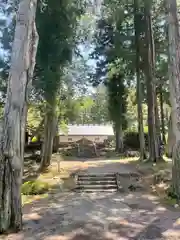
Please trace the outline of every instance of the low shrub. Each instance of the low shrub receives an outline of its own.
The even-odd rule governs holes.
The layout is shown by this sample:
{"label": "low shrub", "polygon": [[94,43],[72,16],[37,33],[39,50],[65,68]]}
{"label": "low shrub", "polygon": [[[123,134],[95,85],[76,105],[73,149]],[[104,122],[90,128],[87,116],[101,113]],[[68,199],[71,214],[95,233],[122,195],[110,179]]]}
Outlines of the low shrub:
{"label": "low shrub", "polygon": [[38,195],[43,194],[49,191],[50,189],[50,185],[48,183],[37,180],[33,180],[35,181],[30,181],[26,182],[22,185],[21,192],[24,195]]}
{"label": "low shrub", "polygon": [[[137,132],[126,132],[124,136],[124,145],[126,149],[138,150],[140,147],[139,137],[139,133]],[[145,133],[144,132],[145,142],[146,148],[148,145],[148,135],[149,134]]]}
{"label": "low shrub", "polygon": [[168,199],[173,199],[171,200],[177,201],[178,198],[174,191],[172,186],[169,186],[169,187],[166,191]]}

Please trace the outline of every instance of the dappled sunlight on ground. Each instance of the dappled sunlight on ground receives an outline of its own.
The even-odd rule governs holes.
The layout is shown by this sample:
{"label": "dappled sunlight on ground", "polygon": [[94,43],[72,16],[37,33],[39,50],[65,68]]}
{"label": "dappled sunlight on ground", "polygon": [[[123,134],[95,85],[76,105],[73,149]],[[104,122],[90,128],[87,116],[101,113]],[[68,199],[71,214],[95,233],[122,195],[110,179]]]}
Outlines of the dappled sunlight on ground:
{"label": "dappled sunlight on ground", "polygon": [[86,171],[86,170],[90,171],[105,172],[113,172],[125,171],[127,167],[123,167],[123,165],[137,163],[138,159],[136,158],[130,158],[120,159],[120,157],[112,158],[113,159],[99,158],[95,158],[90,160],[86,159],[82,159],[74,158],[70,157],[64,160],[62,156],[59,154],[54,154],[52,158],[51,165],[48,170],[48,171],[41,174],[35,172],[36,169],[38,169],[38,166],[35,161],[30,160],[25,162],[25,170],[24,181],[35,179],[38,179],[46,181],[46,180],[52,182],[56,180],[54,179],[64,178],[68,178],[72,172],[82,171]]}
{"label": "dappled sunlight on ground", "polygon": [[19,234],[9,236],[8,240],[21,240],[25,239],[34,240],[89,240],[117,240],[122,239],[126,240],[151,239],[171,239],[176,239],[176,235],[180,240],[180,232],[179,217],[180,213],[171,211],[159,203],[157,198],[148,194],[134,193],[125,194],[115,193],[94,193],[90,194],[80,193],[59,193],[54,196],[55,200],[50,198],[42,201],[38,201],[33,204],[27,204],[24,208],[24,232]]}
{"label": "dappled sunlight on ground", "polygon": [[48,193],[44,194],[38,195],[27,196],[29,195],[22,195],[22,205],[30,203],[34,201],[35,201],[46,198],[48,197]]}
{"label": "dappled sunlight on ground", "polygon": [[[154,239],[159,240],[180,239],[180,213],[178,209],[170,209],[160,203],[158,196],[153,195],[145,189],[143,191],[108,193],[99,192],[91,193],[63,192],[59,186],[59,190],[48,194],[44,199],[34,199],[32,203],[26,204],[23,209],[24,214],[23,217],[24,227],[23,232],[17,234],[13,234],[1,239],[10,240],[123,240]],[[64,179],[68,179],[73,172],[77,172],[97,174],[106,173],[117,172],[125,174],[130,173],[136,173],[136,166],[132,163],[137,161],[121,161],[120,159],[108,160],[101,159],[90,161],[85,160],[73,161],[61,161],[58,169],[58,161],[54,158],[52,165],[47,173],[40,175],[41,179],[56,181],[60,185]]]}
{"label": "dappled sunlight on ground", "polygon": [[94,174],[99,173],[110,173],[123,172],[123,173],[128,171],[129,173],[129,168],[126,168],[126,165],[129,164],[133,165],[133,162],[137,163],[138,158],[134,158],[120,159],[121,158],[113,159],[108,159],[99,158],[91,160],[83,159],[78,161],[76,160],[72,161],[74,160],[67,161],[69,160],[61,161],[60,164],[61,169],[65,169],[71,171],[86,171],[89,173],[93,172]]}

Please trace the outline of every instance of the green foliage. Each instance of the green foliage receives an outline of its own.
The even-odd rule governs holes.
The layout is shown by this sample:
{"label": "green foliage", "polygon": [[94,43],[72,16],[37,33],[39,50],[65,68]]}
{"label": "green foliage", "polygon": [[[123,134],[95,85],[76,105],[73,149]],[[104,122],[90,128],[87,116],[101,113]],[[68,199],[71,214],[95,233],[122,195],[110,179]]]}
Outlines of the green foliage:
{"label": "green foliage", "polygon": [[[136,131],[132,131],[134,132],[126,132],[124,136],[124,142],[125,148],[131,149],[134,150],[139,150],[140,146],[139,137],[139,133]],[[148,133],[144,133],[145,142],[146,148],[148,145]]]}
{"label": "green foliage", "polygon": [[[85,0],[80,0],[77,5],[76,0],[65,0],[61,1],[51,0],[45,0],[43,3],[39,0],[37,11],[37,28],[39,35],[39,42],[36,61],[36,65],[33,84],[37,93],[38,93],[45,102],[44,106],[45,106],[43,113],[51,115],[53,119],[58,121],[59,126],[63,128],[67,124],[69,117],[69,111],[73,112],[72,98],[76,87],[71,87],[77,83],[81,76],[77,74],[75,75],[78,71],[76,70],[78,67],[82,67],[80,73],[82,74],[86,66],[86,65],[82,60],[78,66],[77,66],[74,61],[73,57],[75,53],[78,42],[81,41],[77,36],[77,29],[82,15],[85,9]],[[46,127],[51,124],[46,122],[45,122]],[[79,79],[76,81],[74,80],[74,76]]]}
{"label": "green foliage", "polygon": [[[116,130],[116,131],[120,131],[121,125],[125,129],[127,124],[126,119],[126,115],[127,101],[126,103],[127,93],[125,83],[126,74],[125,69],[125,59],[122,59],[119,54],[123,47],[124,39],[118,34],[122,29],[122,19],[120,18],[117,20],[119,25],[117,26],[113,19],[109,18],[107,15],[103,15],[101,19],[97,23],[97,30],[94,37],[95,49],[91,56],[96,60],[96,70],[93,80],[92,78],[93,85],[97,86],[101,81],[106,85],[108,94],[108,102],[109,118],[112,122]],[[109,4],[105,1],[104,6]],[[117,41],[118,43],[118,49],[117,46]]]}
{"label": "green foliage", "polygon": [[[137,95],[136,90],[137,79],[135,77],[137,64],[136,52],[137,50],[136,45],[134,19],[137,26],[136,32],[138,32],[140,49],[139,50],[140,61],[138,65],[139,69],[141,88],[141,100],[143,116],[143,123],[145,127],[148,123],[147,94],[146,81],[145,77],[148,69],[147,58],[147,47],[145,41],[145,27],[144,6],[145,1],[137,1],[137,6],[135,6],[135,1],[104,0],[102,3],[101,12],[100,16],[97,21],[93,42],[94,46],[94,50],[91,56],[96,62],[96,69],[92,74],[91,83],[95,86],[102,82],[107,85],[109,100],[109,117],[114,124],[114,119],[122,123],[122,117],[127,121],[127,128],[138,132]],[[157,2],[153,2],[152,15],[155,50],[155,81],[157,93],[163,92],[163,101],[169,104],[169,94],[167,64],[167,43],[165,23],[165,6],[161,0]],[[109,88],[108,87],[109,81],[115,73],[120,75],[123,72],[123,76],[120,83],[117,84],[117,81],[113,81]],[[118,104],[114,104],[114,99],[117,99],[118,88],[118,84],[122,84],[121,92]],[[146,126],[143,132],[147,133],[148,131]],[[165,111],[165,104],[163,104],[164,113]],[[167,122],[165,118],[165,126]],[[121,109],[122,105],[124,109]]]}
{"label": "green foliage", "polygon": [[43,94],[45,99],[50,99],[57,95],[56,94],[60,86],[60,81],[63,75],[64,68],[67,63],[71,62],[72,58],[73,50],[76,45],[76,39],[75,39],[78,20],[83,12],[82,13],[83,7],[81,2],[77,5],[75,1],[65,0],[58,2],[55,0],[45,0],[43,3],[39,2],[37,12],[37,27],[40,39],[38,48],[37,57],[37,63],[35,71],[35,79],[39,78],[38,81],[34,81],[36,88],[40,90]]}
{"label": "green foliage", "polygon": [[91,109],[91,114],[93,122],[92,123],[100,124],[104,124],[110,121],[108,109],[108,97],[107,88],[102,85],[98,86],[95,93],[93,94],[92,95],[93,101],[93,105]]}
{"label": "green foliage", "polygon": [[43,106],[44,104],[40,102],[31,102],[31,104],[29,104],[28,111],[27,119],[28,123],[28,127],[33,130],[36,130],[39,126],[39,125],[41,122],[44,116],[43,115],[43,110],[44,106]]}
{"label": "green foliage", "polygon": [[[92,2],[84,0],[79,1],[71,0],[65,0],[58,2],[54,0],[38,1],[37,18],[37,26],[40,38],[37,56],[37,62],[33,84],[35,88],[31,96],[33,100],[29,107],[28,118],[28,124],[35,132],[46,113],[46,100],[56,98],[57,107],[56,112],[60,123],[60,127],[66,131],[67,123],[96,123],[100,124],[110,122],[110,121],[117,125],[123,123],[123,128],[129,131],[137,131],[138,126],[135,71],[135,59],[134,10],[133,1],[106,0],[102,1],[100,15],[95,16],[93,12]],[[165,33],[166,30],[164,22],[165,12],[163,1],[159,1],[154,3],[152,13],[156,55],[156,77],[157,91],[163,91],[164,105],[164,110],[170,113],[169,100],[169,92],[167,68],[167,41]],[[17,2],[10,1],[10,6],[7,11],[6,15],[13,16],[11,24],[5,27],[4,21],[0,20],[1,24],[0,30],[3,34],[0,36],[1,46],[8,57],[0,60],[0,80],[0,90],[3,96],[0,100],[3,103],[5,96],[10,56],[14,27],[14,18],[17,6]],[[139,10],[137,18],[139,27],[141,46],[140,52],[141,58],[140,68],[142,85],[144,86],[145,80],[142,73],[146,67],[145,64],[144,25],[144,3],[139,0]],[[147,109],[146,98],[143,98],[142,106],[143,110],[143,124],[147,125]],[[86,92],[90,81],[96,88],[101,82],[107,86],[95,90],[93,93]],[[95,65],[95,72],[93,67],[88,65],[88,53],[93,47],[93,52],[90,57],[94,60],[91,65]],[[143,97],[145,97],[146,87],[143,88]],[[147,126],[143,132],[148,132]],[[167,126],[167,115],[165,123]]]}
{"label": "green foliage", "polygon": [[39,139],[35,136],[34,136],[31,141],[33,143],[37,142],[38,140]]}
{"label": "green foliage", "polygon": [[[128,126],[127,131],[137,131],[138,129],[138,120],[137,105],[136,88],[134,87],[129,87],[131,88],[127,89],[127,103],[126,118]],[[147,109],[147,105],[146,103],[142,103],[143,119],[143,125],[145,126],[147,123],[148,116]],[[143,131],[146,132],[146,130]]]}
{"label": "green foliage", "polygon": [[36,195],[43,194],[47,192],[51,189],[49,184],[47,182],[43,182],[39,180],[33,180],[35,181],[31,181],[25,182],[26,183],[22,184],[21,193],[24,195]]}
{"label": "green foliage", "polygon": [[108,107],[107,109],[108,104],[106,88],[104,86],[100,86],[96,89],[94,89],[93,93],[89,93],[77,95],[73,96],[73,93],[69,91],[65,92],[66,98],[63,102],[61,100],[61,104],[65,104],[60,106],[60,112],[61,112],[63,116],[63,120],[67,123],[86,124],[103,124],[108,122],[109,120],[108,111]]}
{"label": "green foliage", "polygon": [[148,126],[144,126],[144,133],[148,133]]}
{"label": "green foliage", "polygon": [[124,75],[120,74],[113,73],[113,75],[109,77],[109,78],[106,84],[107,85],[109,101],[109,107],[108,105],[109,111],[110,119],[113,123],[116,129],[119,128],[120,130],[120,126],[124,126],[124,130],[126,127],[126,121],[125,117],[126,107],[126,93],[123,81],[123,76]]}

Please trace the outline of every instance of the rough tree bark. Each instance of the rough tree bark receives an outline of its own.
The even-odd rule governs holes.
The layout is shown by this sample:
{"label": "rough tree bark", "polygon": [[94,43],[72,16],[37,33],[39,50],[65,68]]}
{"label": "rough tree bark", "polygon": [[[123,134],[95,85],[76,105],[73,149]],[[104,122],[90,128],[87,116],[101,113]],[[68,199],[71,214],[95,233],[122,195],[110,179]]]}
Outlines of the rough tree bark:
{"label": "rough tree bark", "polygon": [[53,144],[54,138],[56,134],[56,123],[57,125],[55,113],[56,105],[56,98],[54,97],[50,98],[47,101],[47,108],[45,117],[44,132],[42,149],[41,158],[41,164],[40,169],[41,171],[49,167],[51,160],[53,149]]}
{"label": "rough tree bark", "polygon": [[21,186],[23,170],[23,162],[24,148],[25,132],[27,108],[27,92],[30,81],[32,80],[35,62],[38,40],[35,22],[35,17],[37,0],[20,0],[16,23],[15,34],[12,51],[11,66],[9,74],[6,102],[4,111],[3,128],[3,132],[0,141],[0,233],[10,230],[16,231],[21,230],[22,226],[21,195]]}
{"label": "rough tree bark", "polygon": [[159,89],[159,93],[160,107],[161,122],[162,137],[162,140],[164,145],[166,144],[165,129],[165,121],[164,123],[165,118],[163,104],[163,97],[162,86],[160,86]]}
{"label": "rough tree bark", "polygon": [[147,92],[148,112],[148,124],[149,144],[149,160],[154,162],[158,161],[160,157],[159,153],[160,153],[157,139],[156,126],[156,109],[155,111],[156,103],[156,95],[154,79],[154,59],[153,38],[152,29],[151,8],[151,1],[147,0],[145,0],[145,12],[146,28],[145,37],[147,53],[146,60],[147,64],[145,72],[146,78]]}
{"label": "rough tree bark", "polygon": [[138,119],[138,130],[139,134],[140,150],[140,160],[144,160],[146,158],[145,151],[145,145],[144,132],[143,121],[142,102],[142,85],[140,75],[140,41],[139,22],[139,2],[138,0],[134,0],[134,20],[135,36],[136,54],[136,69],[137,87],[137,97],[138,105],[137,103]]}
{"label": "rough tree bark", "polygon": [[[147,0],[148,2],[146,5],[147,20],[149,27],[149,36],[150,46],[150,50],[149,54],[151,55],[151,66],[152,82],[154,90],[153,97],[154,97],[155,119],[155,124],[156,136],[155,140],[156,142],[155,149],[156,161],[161,158],[161,142],[160,123],[160,119],[159,114],[157,90],[156,85],[157,87],[157,81],[155,78],[155,59],[156,57],[154,39],[152,23],[152,17],[151,12],[153,1],[151,0]],[[149,8],[148,6],[149,3]],[[147,35],[148,37],[148,34]]]}
{"label": "rough tree bark", "polygon": [[173,159],[172,174],[172,184],[174,192],[179,200],[180,198],[180,42],[179,25],[177,11],[177,4],[176,0],[166,0],[167,12],[168,31],[169,51],[169,74],[170,98],[172,110],[172,128],[175,138],[176,143],[175,144],[173,148],[173,154],[172,161]]}
{"label": "rough tree bark", "polygon": [[161,153],[161,148],[160,150],[161,144],[161,136],[160,121],[160,117],[159,108],[158,99],[157,88],[155,91],[155,121],[156,131],[157,147],[158,155],[161,159],[162,158]]}
{"label": "rough tree bark", "polygon": [[118,124],[115,124],[114,128],[116,143],[115,151],[119,153],[122,153],[124,149],[122,148],[124,147],[123,144],[123,135],[122,126]]}
{"label": "rough tree bark", "polygon": [[172,117],[171,114],[169,118],[168,129],[168,136],[166,150],[166,154],[168,158],[172,158],[173,150],[173,146],[174,146],[176,142],[174,133],[172,127]]}
{"label": "rough tree bark", "polygon": [[57,126],[59,122],[58,121],[56,118],[55,123],[55,127],[56,125],[55,130],[55,134],[53,142],[53,152],[56,153],[58,152],[59,148],[60,139],[59,134],[59,130],[58,126]]}

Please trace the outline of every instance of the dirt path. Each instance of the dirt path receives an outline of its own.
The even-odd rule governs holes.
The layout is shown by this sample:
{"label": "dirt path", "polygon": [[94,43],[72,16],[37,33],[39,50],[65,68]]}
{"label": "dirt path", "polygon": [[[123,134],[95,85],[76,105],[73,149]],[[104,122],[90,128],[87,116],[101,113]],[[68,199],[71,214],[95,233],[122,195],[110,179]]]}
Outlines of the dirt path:
{"label": "dirt path", "polygon": [[[169,210],[161,205],[156,197],[145,192],[139,192],[115,193],[108,194],[100,193],[93,194],[73,193],[57,193],[48,197],[50,198],[37,201],[24,207],[24,231],[18,234],[10,235],[3,239],[8,240],[91,240],[135,240],[142,239],[146,240],[151,239],[162,239],[166,240],[171,239],[175,240],[180,238],[180,211]],[[124,165],[119,164],[114,167],[130,173],[135,169]],[[98,168],[102,170],[99,166],[96,169],[96,174]]]}
{"label": "dirt path", "polygon": [[97,159],[89,161],[85,159],[80,161],[77,160],[73,161],[61,161],[61,168],[67,169],[78,170],[78,171],[81,170],[91,174],[92,173],[93,174],[112,173],[127,173],[136,171],[135,164],[134,166],[130,160],[130,162],[119,160],[119,158],[115,160],[116,159],[110,160],[112,159],[106,160],[108,159],[98,159],[97,157]]}

